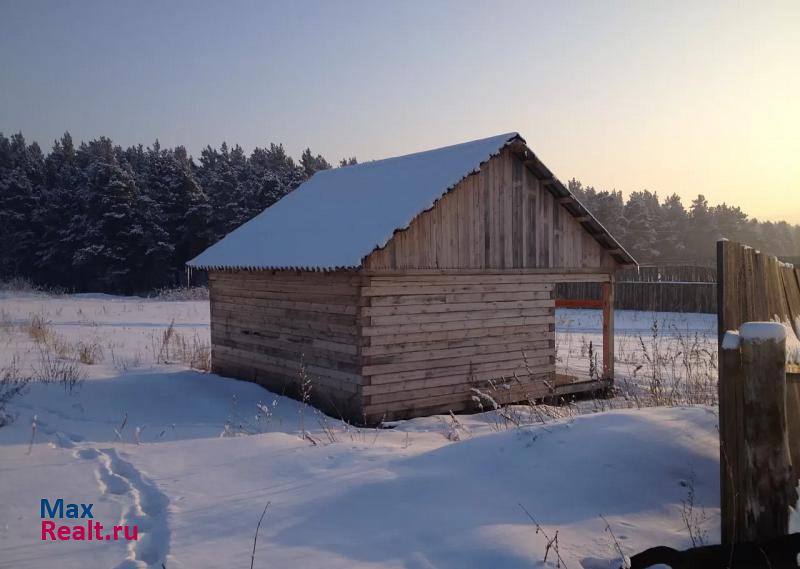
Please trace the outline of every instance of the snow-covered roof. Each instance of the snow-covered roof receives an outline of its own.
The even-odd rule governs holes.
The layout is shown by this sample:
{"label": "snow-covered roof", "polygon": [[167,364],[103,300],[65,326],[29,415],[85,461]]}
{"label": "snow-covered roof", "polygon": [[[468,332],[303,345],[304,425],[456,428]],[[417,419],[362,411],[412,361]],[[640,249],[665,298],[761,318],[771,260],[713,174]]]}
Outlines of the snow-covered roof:
{"label": "snow-covered roof", "polygon": [[[208,269],[324,269],[357,268],[372,251],[386,245],[396,231],[406,228],[418,214],[431,208],[437,200],[470,174],[478,171],[483,163],[512,143],[525,145],[525,140],[518,134],[514,132],[427,151],[318,172],[295,190],[232,232],[188,263],[190,267]],[[590,214],[595,233],[604,237],[602,244],[625,262],[633,260]],[[556,182],[560,193],[571,194],[545,169],[550,184]],[[572,215],[589,214],[576,200],[581,211]]]}

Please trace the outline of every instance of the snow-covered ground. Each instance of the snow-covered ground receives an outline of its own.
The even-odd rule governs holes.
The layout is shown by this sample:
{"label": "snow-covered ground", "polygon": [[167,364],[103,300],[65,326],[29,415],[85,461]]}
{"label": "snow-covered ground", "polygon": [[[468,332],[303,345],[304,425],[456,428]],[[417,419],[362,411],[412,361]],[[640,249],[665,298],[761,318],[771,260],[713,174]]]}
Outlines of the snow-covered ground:
{"label": "snow-covered ground", "polygon": [[[95,364],[75,364],[86,379],[71,391],[61,383],[33,384],[9,408],[17,420],[0,429],[0,567],[17,569],[62,568],[187,568],[250,567],[255,527],[267,502],[253,567],[378,568],[510,568],[543,566],[547,541],[519,505],[532,514],[550,538],[558,534],[558,552],[568,568],[618,567],[620,547],[627,556],[654,545],[691,546],[691,539],[683,518],[688,500],[694,502],[690,516],[712,542],[718,537],[718,440],[715,409],[705,406],[626,409],[578,415],[574,409],[518,409],[533,424],[517,427],[492,414],[414,419],[387,429],[355,429],[255,385],[188,369],[186,363],[208,339],[207,302],[170,302],[96,295],[63,296],[8,294],[0,297],[0,367],[35,376],[49,365],[44,349],[56,350],[69,360],[89,345]],[[40,499],[60,497],[67,502],[94,503],[94,518],[104,524],[129,523],[139,525],[139,541],[41,541]],[[599,318],[593,311],[558,311],[559,365],[588,370],[588,341],[599,346]],[[639,377],[651,332],[653,315],[617,312],[617,347],[627,346],[623,372]],[[713,337],[714,318],[660,314],[665,333],[657,336],[657,349],[670,352],[686,337]],[[299,436],[303,424],[316,444]],[[546,566],[556,567],[555,551],[550,551]],[[165,333],[171,338],[168,352],[163,348]],[[640,333],[646,346],[637,348]]]}

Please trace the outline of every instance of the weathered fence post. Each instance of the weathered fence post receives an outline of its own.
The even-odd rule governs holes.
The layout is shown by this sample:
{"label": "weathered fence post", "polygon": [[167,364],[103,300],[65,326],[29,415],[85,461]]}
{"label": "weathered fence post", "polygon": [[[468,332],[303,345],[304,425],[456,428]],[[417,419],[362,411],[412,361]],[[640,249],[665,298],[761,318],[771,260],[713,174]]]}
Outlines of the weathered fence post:
{"label": "weathered fence post", "polygon": [[741,325],[738,337],[728,334],[721,345],[720,402],[721,471],[723,542],[764,540],[788,533],[789,507],[796,504],[796,494],[789,449],[786,408],[786,331],[782,324],[771,322],[751,322]]}
{"label": "weathered fence post", "polygon": [[743,465],[743,455],[741,448],[743,437],[741,420],[742,415],[742,384],[740,342],[738,331],[728,331],[724,337],[719,350],[719,420],[720,442],[720,485],[721,507],[721,540],[724,545],[740,540],[740,529],[736,525],[736,521],[745,519],[736,481],[742,479]]}
{"label": "weathered fence post", "polygon": [[611,275],[610,282],[602,284],[601,290],[603,307],[602,312],[603,322],[602,326],[603,338],[603,378],[614,380],[614,368],[614,276]]}

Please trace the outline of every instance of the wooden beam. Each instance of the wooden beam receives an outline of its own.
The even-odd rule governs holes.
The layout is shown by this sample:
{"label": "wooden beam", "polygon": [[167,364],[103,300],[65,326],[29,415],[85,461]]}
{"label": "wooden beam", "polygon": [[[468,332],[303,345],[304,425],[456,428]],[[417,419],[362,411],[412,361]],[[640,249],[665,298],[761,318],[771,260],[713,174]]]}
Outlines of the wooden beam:
{"label": "wooden beam", "polygon": [[536,268],[514,269],[479,268],[469,269],[362,269],[358,273],[365,276],[426,276],[445,275],[449,276],[490,275],[538,275],[549,276],[570,275],[570,283],[574,277],[585,276],[586,282],[606,282],[613,269],[606,268]]}
{"label": "wooden beam", "polygon": [[610,282],[601,284],[603,311],[603,378],[612,381],[614,380],[614,282],[614,278],[612,274]]}
{"label": "wooden beam", "polygon": [[578,393],[582,393],[594,391],[598,391],[612,387],[613,383],[611,380],[602,380],[581,381],[569,384],[557,385],[553,388],[553,395],[564,395]]}
{"label": "wooden beam", "polygon": [[557,308],[576,308],[599,309],[604,308],[605,304],[603,300],[583,299],[556,299],[555,304]]}

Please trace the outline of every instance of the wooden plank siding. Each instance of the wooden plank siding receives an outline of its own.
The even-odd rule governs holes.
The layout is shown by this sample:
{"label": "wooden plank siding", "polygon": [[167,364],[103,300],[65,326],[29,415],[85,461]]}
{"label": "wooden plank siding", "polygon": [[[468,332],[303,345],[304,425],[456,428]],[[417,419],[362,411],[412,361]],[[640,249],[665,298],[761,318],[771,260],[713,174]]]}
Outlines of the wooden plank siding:
{"label": "wooden plank siding", "polygon": [[477,408],[470,389],[478,388],[500,402],[519,401],[546,396],[555,379],[554,344],[554,302],[552,274],[474,274],[365,275],[361,290],[361,366],[364,413],[369,422],[398,419],[444,411],[463,411]]}
{"label": "wooden plank siding", "polygon": [[369,270],[427,269],[445,268],[460,269],[506,269],[521,268],[562,269],[605,269],[612,271],[617,265],[613,258],[543,185],[509,148],[483,164],[480,171],[466,178],[438,200],[435,207],[418,215],[405,230],[397,231],[386,246],[374,251],[364,259],[363,267]]}
{"label": "wooden plank siding", "polygon": [[[563,198],[556,198],[510,148],[482,164],[480,171],[463,179],[428,210],[417,215],[405,230],[396,231],[387,244],[365,256],[359,269],[324,272],[279,270],[210,270],[212,369],[219,374],[255,381],[278,393],[298,397],[299,369],[302,360],[311,379],[313,403],[334,416],[369,423],[443,412],[476,409],[472,388],[480,389],[502,404],[553,395],[561,380],[555,374],[555,286],[563,282],[604,282],[609,291],[618,262],[564,206]],[[581,389],[577,384],[560,386],[570,391]]]}
{"label": "wooden plank siding", "polygon": [[[554,355],[554,288],[559,276],[539,272],[498,274],[426,272],[404,275],[381,275],[350,272],[319,273],[276,271],[214,271],[210,272],[212,359],[214,373],[254,381],[277,393],[299,398],[299,368],[303,360],[312,384],[313,403],[337,417],[372,423],[445,411],[463,411],[477,408],[471,390],[476,387],[503,403],[548,397],[556,383]],[[607,280],[604,274],[589,274],[580,278]]]}
{"label": "wooden plank siding", "polygon": [[299,373],[302,360],[312,383],[311,397],[313,403],[335,417],[359,418],[361,410],[361,380],[359,358],[359,333],[358,320],[360,278],[350,273],[307,273],[259,271],[210,271],[209,278],[211,318],[212,370],[220,375],[250,380],[260,384],[277,393],[299,398]]}

